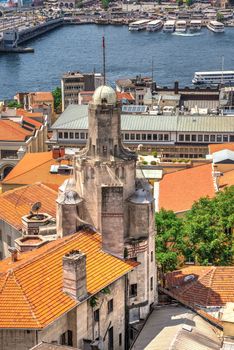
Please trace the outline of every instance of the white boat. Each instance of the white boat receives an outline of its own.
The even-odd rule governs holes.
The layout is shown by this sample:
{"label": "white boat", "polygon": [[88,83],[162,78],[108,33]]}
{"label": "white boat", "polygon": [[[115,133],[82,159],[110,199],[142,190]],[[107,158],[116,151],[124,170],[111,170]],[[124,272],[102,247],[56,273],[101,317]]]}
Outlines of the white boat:
{"label": "white boat", "polygon": [[207,24],[207,28],[212,31],[216,33],[220,33],[224,32],[224,24],[220,22],[216,21],[211,21]]}
{"label": "white boat", "polygon": [[201,30],[201,20],[192,20],[191,19],[190,24],[189,30],[192,32],[196,32]]}
{"label": "white boat", "polygon": [[178,32],[186,32],[187,28],[187,22],[184,20],[180,20],[176,22],[175,31]]}
{"label": "white boat", "polygon": [[192,83],[195,84],[216,85],[222,84],[227,85],[234,85],[234,70],[232,71],[215,71],[199,72],[195,72],[194,77],[192,80]]}
{"label": "white boat", "polygon": [[164,25],[163,30],[165,32],[173,32],[175,29],[175,20],[167,20]]}
{"label": "white boat", "polygon": [[153,32],[158,30],[162,28],[163,24],[164,23],[160,20],[156,20],[148,22],[146,29],[146,30],[151,32],[151,31]]}
{"label": "white boat", "polygon": [[138,31],[146,29],[147,25],[150,21],[145,19],[141,20],[140,20],[130,23],[129,26],[129,30],[132,31]]}

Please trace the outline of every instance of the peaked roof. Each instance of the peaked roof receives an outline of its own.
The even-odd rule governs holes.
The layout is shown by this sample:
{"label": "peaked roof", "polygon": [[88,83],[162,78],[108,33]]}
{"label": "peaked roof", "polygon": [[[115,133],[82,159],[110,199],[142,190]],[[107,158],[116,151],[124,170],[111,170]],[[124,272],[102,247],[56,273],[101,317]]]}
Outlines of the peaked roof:
{"label": "peaked roof", "polygon": [[8,191],[0,194],[0,219],[6,222],[18,230],[22,230],[22,222],[21,217],[29,213],[32,205],[36,202],[40,201],[42,205],[41,212],[45,212],[53,217],[56,217],[56,205],[57,191],[54,190],[42,184],[39,183],[28,186],[25,186]]}
{"label": "peaked roof", "polygon": [[217,163],[227,160],[229,160],[233,162],[234,160],[234,151],[232,151],[228,149],[224,149],[213,153],[213,162],[214,164]]}
{"label": "peaked roof", "polygon": [[209,144],[209,154],[213,154],[215,152],[226,149],[233,151],[234,151],[234,141],[233,143],[229,142],[231,143],[215,144]]}
{"label": "peaked roof", "polygon": [[91,295],[95,294],[127,273],[132,270],[138,263],[132,262],[125,262],[109,254],[105,253],[101,250],[101,235],[97,233],[80,232],[73,235],[51,242],[36,250],[29,252],[20,254],[17,262],[12,262],[10,257],[0,262],[0,328],[42,329],[58,318],[80,303],[62,291],[63,276],[62,265],[62,259],[64,255],[72,250],[79,250],[86,254],[87,270],[87,292]]}
{"label": "peaked roof", "polygon": [[234,266],[191,266],[183,269],[167,273],[166,278],[166,285],[170,292],[188,305],[200,305],[205,307],[210,306],[222,306],[229,302],[234,302]]}
{"label": "peaked roof", "polygon": [[26,129],[21,126],[20,124],[8,119],[6,120],[0,120],[0,141],[15,141],[24,142],[27,138],[33,134],[33,132]]}
{"label": "peaked roof", "polygon": [[9,184],[15,184],[22,185],[33,184],[36,182],[41,182],[54,189],[58,189],[58,187],[70,176],[59,174],[51,174],[50,169],[51,165],[59,164],[53,159],[52,152],[41,152],[39,153],[27,153],[20,161],[12,170],[3,181],[3,186]]}
{"label": "peaked roof", "polygon": [[206,196],[213,197],[215,194],[215,190],[214,183],[212,175],[212,164],[207,164],[198,166],[183,170],[168,174],[165,175],[159,184],[159,209],[163,208],[167,210],[171,210],[175,212],[182,212],[191,209],[193,203],[201,198]]}

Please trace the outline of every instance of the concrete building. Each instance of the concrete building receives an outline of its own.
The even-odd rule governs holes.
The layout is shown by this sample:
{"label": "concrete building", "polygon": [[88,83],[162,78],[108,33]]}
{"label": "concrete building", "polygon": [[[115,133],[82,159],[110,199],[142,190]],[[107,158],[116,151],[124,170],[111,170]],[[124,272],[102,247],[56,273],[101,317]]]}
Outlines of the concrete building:
{"label": "concrete building", "polygon": [[[234,118],[230,116],[190,115],[154,115],[146,113],[125,113],[121,115],[121,127],[123,144],[136,151],[139,145],[142,145],[142,151],[150,151],[155,150],[160,154],[162,158],[205,158],[208,153],[208,145],[211,143],[225,143],[234,141]],[[70,105],[61,115],[52,126],[53,134],[49,142],[51,144],[74,147],[84,147],[88,137],[88,106]]]}
{"label": "concrete building", "polygon": [[94,91],[98,87],[103,84],[103,76],[99,73],[87,73],[73,72],[69,72],[64,74],[61,80],[62,100],[62,111],[64,111],[68,105],[73,104],[79,104],[79,93],[82,91]]}

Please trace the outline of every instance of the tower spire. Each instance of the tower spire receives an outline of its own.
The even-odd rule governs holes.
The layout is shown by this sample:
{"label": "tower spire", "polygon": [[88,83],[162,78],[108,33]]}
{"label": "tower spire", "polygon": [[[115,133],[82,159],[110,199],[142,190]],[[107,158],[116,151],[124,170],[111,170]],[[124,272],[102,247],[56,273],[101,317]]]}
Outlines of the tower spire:
{"label": "tower spire", "polygon": [[103,34],[102,40],[103,56],[103,73],[104,81],[104,85],[106,85],[106,64],[105,59],[106,61],[105,52],[105,37]]}

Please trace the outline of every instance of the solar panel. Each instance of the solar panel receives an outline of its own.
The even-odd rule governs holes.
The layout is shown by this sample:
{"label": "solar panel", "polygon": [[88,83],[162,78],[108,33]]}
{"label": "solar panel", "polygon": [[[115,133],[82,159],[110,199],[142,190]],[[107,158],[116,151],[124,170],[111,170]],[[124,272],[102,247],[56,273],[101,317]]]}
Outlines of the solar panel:
{"label": "solar panel", "polygon": [[122,108],[122,112],[127,113],[144,113],[146,112],[148,107],[147,106],[137,105],[123,105]]}

